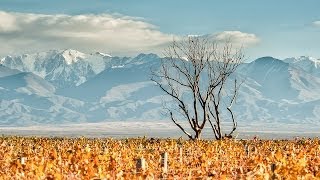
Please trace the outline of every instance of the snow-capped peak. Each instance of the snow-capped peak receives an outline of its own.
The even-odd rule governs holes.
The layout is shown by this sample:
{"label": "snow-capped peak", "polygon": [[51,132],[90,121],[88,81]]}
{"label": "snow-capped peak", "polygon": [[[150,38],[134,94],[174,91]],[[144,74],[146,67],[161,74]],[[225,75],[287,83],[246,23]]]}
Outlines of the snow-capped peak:
{"label": "snow-capped peak", "polygon": [[0,63],[3,64],[6,60],[7,58],[11,59],[13,57],[10,55],[8,55],[6,56],[2,58],[1,57]]}
{"label": "snow-capped peak", "polygon": [[320,60],[313,57],[307,56],[300,56],[298,57],[288,58],[284,60],[285,62],[289,63],[296,64],[305,69],[306,70],[305,68],[309,68],[313,67],[317,69],[319,66],[320,68]]}
{"label": "snow-capped peak", "polygon": [[105,57],[113,57],[109,54],[108,54],[100,52],[96,52],[94,53],[90,54],[92,55],[94,54],[99,55]]}
{"label": "snow-capped peak", "polygon": [[286,62],[287,60],[290,64],[290,62],[295,63],[301,61],[310,61],[315,62],[320,61],[315,58],[310,56],[297,56],[299,57],[294,57],[285,59]]}
{"label": "snow-capped peak", "polygon": [[84,59],[86,57],[84,53],[74,50],[70,49],[66,49],[68,50],[64,50],[62,53],[62,57],[63,56],[67,64],[69,65],[73,63],[78,61],[80,59]]}
{"label": "snow-capped peak", "polygon": [[0,64],[4,64],[2,63],[4,62],[6,57],[2,58],[1,57]]}

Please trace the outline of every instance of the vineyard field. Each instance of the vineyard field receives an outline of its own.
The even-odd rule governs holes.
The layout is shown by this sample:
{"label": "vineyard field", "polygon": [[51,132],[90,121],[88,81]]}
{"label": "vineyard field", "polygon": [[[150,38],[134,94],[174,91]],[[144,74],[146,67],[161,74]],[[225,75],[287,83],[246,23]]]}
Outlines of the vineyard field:
{"label": "vineyard field", "polygon": [[135,138],[123,139],[101,138],[62,138],[2,136],[0,140],[0,179],[320,179],[320,139],[266,140],[253,139],[249,140],[239,140],[227,139],[219,141],[207,140],[192,141],[181,139]]}

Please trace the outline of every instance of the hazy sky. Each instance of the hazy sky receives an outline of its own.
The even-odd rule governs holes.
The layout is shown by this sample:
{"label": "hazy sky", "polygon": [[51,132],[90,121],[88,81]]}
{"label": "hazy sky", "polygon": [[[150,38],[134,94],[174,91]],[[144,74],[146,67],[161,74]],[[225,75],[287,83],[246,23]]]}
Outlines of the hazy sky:
{"label": "hazy sky", "polygon": [[101,51],[117,55],[130,55],[142,52],[161,52],[164,46],[174,38],[179,38],[191,34],[203,35],[209,34],[218,40],[231,37],[235,44],[245,45],[247,57],[251,59],[263,56],[272,56],[280,58],[305,55],[320,58],[320,14],[319,10],[320,0],[268,0],[264,1],[252,0],[203,0],[199,1],[173,0],[82,0],[0,0],[0,38],[1,46],[0,55],[29,52],[60,48],[71,48],[86,51]]}

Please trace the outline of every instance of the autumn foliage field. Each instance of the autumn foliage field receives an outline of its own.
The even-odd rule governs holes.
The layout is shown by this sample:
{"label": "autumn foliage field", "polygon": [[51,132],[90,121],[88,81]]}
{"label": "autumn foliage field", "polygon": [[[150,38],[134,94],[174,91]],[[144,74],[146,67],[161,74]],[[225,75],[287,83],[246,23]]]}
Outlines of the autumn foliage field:
{"label": "autumn foliage field", "polygon": [[[0,179],[320,179],[320,141],[316,139],[272,140],[231,140],[211,141],[207,140],[193,141],[178,139],[156,139],[152,138],[120,139],[56,138],[2,136],[0,140]],[[166,160],[162,155],[167,154]],[[164,166],[165,160],[168,167]]]}

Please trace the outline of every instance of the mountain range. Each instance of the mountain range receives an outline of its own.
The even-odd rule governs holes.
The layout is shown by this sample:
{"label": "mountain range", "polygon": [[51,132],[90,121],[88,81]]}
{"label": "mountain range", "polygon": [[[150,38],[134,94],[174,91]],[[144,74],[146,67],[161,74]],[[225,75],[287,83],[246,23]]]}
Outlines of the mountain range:
{"label": "mountain range", "polygon": [[[2,57],[0,64],[0,126],[23,126],[49,124],[59,124],[116,121],[169,121],[162,108],[164,103],[171,103],[171,99],[165,95],[150,79],[150,69],[159,68],[161,57],[155,54],[140,54],[135,57],[114,57],[105,53],[97,52],[87,54],[74,50],[69,49],[65,50],[55,50],[44,52]],[[249,63],[243,63],[233,76],[245,79],[240,89],[237,102],[233,107],[238,121],[245,124],[264,122],[269,123],[291,123],[320,125],[320,60],[309,57],[302,56],[280,60],[272,57],[265,57],[259,58]]]}

